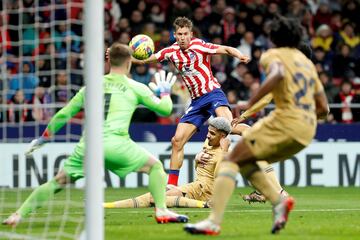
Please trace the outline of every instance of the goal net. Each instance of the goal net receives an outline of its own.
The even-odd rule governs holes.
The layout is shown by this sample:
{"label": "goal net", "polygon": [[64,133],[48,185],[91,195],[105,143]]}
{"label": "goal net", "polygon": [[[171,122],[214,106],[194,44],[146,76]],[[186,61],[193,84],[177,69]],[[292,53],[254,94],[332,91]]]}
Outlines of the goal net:
{"label": "goal net", "polygon": [[[0,169],[0,217],[2,221],[17,210],[34,189],[52,179],[58,172],[67,156],[72,153],[76,142],[81,137],[83,118],[82,114],[76,115],[50,142],[30,156],[24,156],[30,140],[41,136],[49,120],[57,110],[64,106],[83,84],[83,1],[41,0],[28,1],[12,0],[0,1],[0,79],[0,136],[1,140],[0,147],[1,160]],[[77,239],[84,228],[84,194],[82,189],[85,181],[81,181],[72,186],[66,187],[53,198],[49,199],[44,206],[31,213],[15,227],[0,225],[0,239]]]}

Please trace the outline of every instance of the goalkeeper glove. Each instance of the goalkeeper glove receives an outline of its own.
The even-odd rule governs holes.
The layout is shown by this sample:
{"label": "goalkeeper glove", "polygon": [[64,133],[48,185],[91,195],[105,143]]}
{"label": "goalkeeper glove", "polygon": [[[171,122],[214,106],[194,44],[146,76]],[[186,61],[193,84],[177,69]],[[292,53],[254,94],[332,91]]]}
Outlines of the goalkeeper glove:
{"label": "goalkeeper glove", "polygon": [[41,147],[46,143],[49,141],[44,137],[39,137],[39,138],[32,140],[30,144],[29,145],[28,149],[25,153],[25,155],[30,155],[36,150]]}
{"label": "goalkeeper glove", "polygon": [[150,82],[149,85],[150,89],[158,96],[163,96],[170,95],[172,86],[175,82],[176,80],[176,76],[171,72],[168,73],[166,77],[166,72],[163,70],[159,71],[161,72],[156,72],[154,76],[155,76],[155,84],[154,82]]}

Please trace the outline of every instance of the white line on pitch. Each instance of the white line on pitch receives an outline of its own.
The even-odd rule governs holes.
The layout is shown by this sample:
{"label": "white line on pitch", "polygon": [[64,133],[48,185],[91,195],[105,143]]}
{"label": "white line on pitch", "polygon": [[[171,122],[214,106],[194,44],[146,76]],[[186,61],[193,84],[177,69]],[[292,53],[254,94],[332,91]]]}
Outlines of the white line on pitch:
{"label": "white line on pitch", "polygon": [[[360,209],[296,209],[292,211],[295,212],[341,212],[356,211],[360,211]],[[232,213],[239,213],[243,212],[248,213],[256,213],[269,212],[272,210],[270,209],[255,209],[253,210],[228,210],[225,212]],[[208,212],[211,210],[193,210],[195,209],[187,210],[177,208],[176,212],[188,212],[192,213],[192,212],[196,213],[204,212]],[[126,211],[126,213],[152,213],[155,211],[150,211],[146,210],[142,211],[138,210],[129,210],[131,211]],[[116,213],[124,213],[124,211],[119,211],[115,212],[111,212],[111,214]],[[111,211],[111,209],[107,209],[106,212]]]}
{"label": "white line on pitch", "polygon": [[[355,208],[353,209],[294,209],[293,212],[343,212],[356,211],[360,211],[360,208]],[[118,209],[106,209],[106,212],[110,214],[115,214],[132,213],[154,213],[154,211],[152,210],[145,210],[145,207],[144,210],[140,210]],[[247,209],[249,210],[228,210],[225,212],[232,213],[258,213],[269,212],[272,210],[270,209],[257,209],[251,210]],[[211,209],[203,210],[187,209],[187,210],[179,208],[177,208],[176,212],[197,213],[202,213],[200,212],[208,213]],[[84,212],[72,211],[67,213],[70,215],[80,214],[84,214]],[[9,215],[9,213],[0,213],[0,216],[5,216]],[[50,213],[42,212],[38,214],[48,214]]]}

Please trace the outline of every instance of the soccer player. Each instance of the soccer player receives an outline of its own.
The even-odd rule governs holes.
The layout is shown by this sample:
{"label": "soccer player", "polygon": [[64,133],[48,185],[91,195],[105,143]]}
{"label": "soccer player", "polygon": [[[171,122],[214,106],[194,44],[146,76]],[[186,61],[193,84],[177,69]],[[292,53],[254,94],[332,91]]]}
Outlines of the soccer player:
{"label": "soccer player", "polygon": [[[269,93],[258,101],[253,106],[242,113],[240,117],[233,120],[232,125],[235,125],[241,123],[252,115],[264,108],[268,104],[270,103],[273,98],[272,94]],[[257,162],[260,167],[266,174],[268,178],[273,184],[276,189],[284,196],[287,196],[288,194],[282,187],[279,182],[277,178],[273,167],[266,161],[259,161]],[[248,201],[249,203],[254,202],[260,202],[264,203],[266,200],[264,196],[256,190],[251,193],[243,196],[244,201]],[[298,47],[298,48],[308,59],[312,59],[312,50],[310,46],[303,41]]]}
{"label": "soccer player", "polygon": [[[223,153],[227,152],[230,142],[226,137],[231,132],[231,126],[229,121],[223,117],[217,117],[210,120],[207,135],[202,151],[197,154],[195,158],[196,177],[195,181],[179,187],[174,186],[166,192],[167,197],[166,200],[167,207],[183,207],[204,208],[208,207],[209,201],[213,191],[214,180],[219,164],[223,157]],[[104,203],[104,208],[132,208],[149,207],[154,203],[150,193],[147,193],[135,198],[128,199],[112,202]]]}
{"label": "soccer player", "polygon": [[270,163],[285,160],[306,147],[312,140],[316,131],[317,119],[326,117],[329,111],[327,99],[313,63],[297,49],[302,33],[300,25],[297,21],[278,16],[271,25],[270,38],[276,47],[269,50],[261,56],[260,63],[267,74],[266,79],[256,94],[249,99],[248,108],[270,92],[273,94],[276,109],[268,116],[262,119],[243,133],[243,137],[234,148],[222,162],[215,183],[212,201],[213,206],[211,214],[207,219],[195,224],[186,224],[184,229],[190,233],[209,234],[215,235],[220,233],[220,226],[227,203],[235,187],[235,178],[238,172],[248,179],[254,187],[262,193],[271,203],[273,207],[273,220],[272,233],[277,233],[285,226],[288,216],[294,205],[294,199],[290,197],[281,197],[256,162],[261,159],[265,159]]}
{"label": "soccer player", "polygon": [[[210,63],[211,55],[218,54],[225,54],[237,58],[242,62],[248,63],[249,57],[243,54],[237,49],[232,47],[207,43],[197,38],[193,38],[193,34],[192,30],[193,24],[187,17],[177,17],[173,23],[175,31],[174,34],[176,43],[152,55],[147,60],[141,60],[133,59],[133,63],[140,64],[144,64],[154,62],[160,62],[167,60],[174,64],[181,76],[191,95],[192,101],[186,112],[181,118],[176,130],[175,134],[171,141],[172,143],[172,150],[168,183],[172,185],[177,185],[178,181],[179,171],[183,162],[183,148],[185,144],[200,127],[211,115],[225,117],[231,122],[232,120],[232,114],[226,96],[223,92],[219,83],[212,73]],[[241,125],[237,125],[231,132],[235,134],[240,134],[243,129]]]}
{"label": "soccer player", "polygon": [[[104,117],[103,136],[105,167],[120,177],[124,177],[128,174],[135,171],[144,172],[149,175],[149,190],[154,198],[155,206],[155,218],[158,223],[177,222],[187,222],[188,218],[183,215],[179,215],[167,209],[165,193],[166,187],[166,176],[161,162],[130,139],[128,131],[132,115],[138,105],[142,104],[161,115],[169,115],[172,110],[172,102],[170,96],[171,87],[175,79],[171,79],[172,74],[165,79],[165,74],[155,74],[155,77],[160,78],[157,86],[161,93],[161,99],[155,96],[153,92],[146,86],[131,79],[127,78],[131,64],[132,51],[128,46],[118,43],[111,45],[109,53],[111,69],[110,74],[104,76]],[[32,212],[43,205],[65,186],[68,182],[74,182],[84,177],[83,167],[84,153],[84,138],[81,138],[74,151],[67,159],[62,170],[51,180],[35,189],[18,210],[5,220],[2,224],[15,226]],[[85,99],[83,87],[70,101],[66,106],[54,115],[41,137],[32,141],[28,153],[32,152],[43,145],[70,119],[83,108]]]}

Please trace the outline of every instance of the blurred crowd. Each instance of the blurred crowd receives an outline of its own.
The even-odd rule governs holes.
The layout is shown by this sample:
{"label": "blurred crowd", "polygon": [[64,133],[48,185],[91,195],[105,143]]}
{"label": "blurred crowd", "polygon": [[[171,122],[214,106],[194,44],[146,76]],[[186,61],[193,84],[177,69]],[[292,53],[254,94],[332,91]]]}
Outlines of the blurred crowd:
{"label": "blurred crowd", "polygon": [[[360,108],[350,107],[350,104],[360,104],[360,0],[196,0],[105,0],[105,32],[104,36],[105,48],[117,41],[127,44],[135,34],[146,34],[154,40],[156,51],[168,46],[174,42],[172,22],[177,16],[186,16],[193,20],[195,36],[210,42],[236,47],[243,53],[252,57],[249,64],[240,63],[232,58],[218,55],[212,57],[212,68],[214,75],[222,85],[230,103],[234,106],[233,111],[234,117],[239,116],[244,102],[257,90],[264,76],[258,64],[261,54],[272,46],[269,37],[269,27],[274,16],[278,14],[298,19],[304,27],[303,40],[313,48],[312,58],[324,87],[330,103],[337,103],[338,108],[333,108],[327,121],[349,123],[360,121]],[[9,0],[2,1],[0,22],[1,30],[0,39],[1,89],[0,103],[7,106],[5,111],[1,111],[0,121],[16,122],[27,121],[47,121],[53,113],[53,109],[41,107],[48,102],[60,106],[68,101],[84,83],[83,74],[83,0],[65,0]],[[171,118],[162,118],[144,109],[137,110],[133,120],[140,121],[165,123],[176,123],[183,113],[190,100],[186,87],[179,78],[174,88],[172,96],[175,103],[183,107],[175,108]],[[161,68],[176,72],[171,64],[156,64],[144,66],[133,66],[130,77],[147,85],[152,80],[152,76],[156,69]],[[262,112],[254,116],[254,120],[266,113]],[[25,107],[15,107],[25,103],[30,104]]]}

